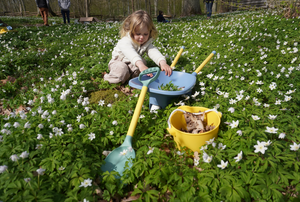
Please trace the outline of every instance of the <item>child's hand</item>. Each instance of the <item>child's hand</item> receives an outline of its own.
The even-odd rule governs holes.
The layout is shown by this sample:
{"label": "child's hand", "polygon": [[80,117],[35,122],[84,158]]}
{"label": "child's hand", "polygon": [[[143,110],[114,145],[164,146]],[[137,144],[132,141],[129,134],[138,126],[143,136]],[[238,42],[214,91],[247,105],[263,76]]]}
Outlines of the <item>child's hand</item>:
{"label": "child's hand", "polygon": [[[136,65],[139,69],[141,73],[143,71],[149,68],[141,61],[139,59],[136,63]],[[151,73],[150,74],[146,74],[148,75],[146,76],[153,77],[153,74]]]}
{"label": "child's hand", "polygon": [[162,61],[160,62],[161,70],[164,71],[165,71],[165,75],[170,76],[172,73],[172,68],[165,62],[167,61]]}

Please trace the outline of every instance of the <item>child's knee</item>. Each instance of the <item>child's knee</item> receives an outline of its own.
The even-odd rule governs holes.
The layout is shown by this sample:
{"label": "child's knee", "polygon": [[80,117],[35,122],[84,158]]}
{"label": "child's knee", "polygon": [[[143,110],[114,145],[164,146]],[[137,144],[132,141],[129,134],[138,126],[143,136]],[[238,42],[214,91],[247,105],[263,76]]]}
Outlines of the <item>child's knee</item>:
{"label": "child's knee", "polygon": [[123,83],[127,81],[130,77],[130,73],[126,64],[121,62],[116,62],[109,65],[109,67],[110,71],[108,75],[107,73],[104,78],[104,80],[106,80],[110,82],[111,83]]}

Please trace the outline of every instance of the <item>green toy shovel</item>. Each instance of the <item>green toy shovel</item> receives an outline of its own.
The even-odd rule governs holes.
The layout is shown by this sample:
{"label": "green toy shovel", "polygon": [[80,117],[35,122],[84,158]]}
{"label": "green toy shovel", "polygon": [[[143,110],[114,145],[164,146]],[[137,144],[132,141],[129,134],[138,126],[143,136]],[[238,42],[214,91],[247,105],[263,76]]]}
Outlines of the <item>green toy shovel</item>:
{"label": "green toy shovel", "polygon": [[[157,67],[153,67],[148,69],[141,72],[138,78],[139,80],[143,85],[137,104],[130,124],[126,137],[122,145],[119,147],[115,149],[106,157],[105,162],[107,162],[103,165],[102,165],[101,169],[103,172],[107,171],[111,172],[112,171],[117,171],[122,177],[126,162],[129,161],[128,165],[130,166],[131,168],[132,164],[129,159],[134,159],[135,157],[135,152],[132,147],[132,140],[135,129],[140,115],[143,103],[147,92],[148,86],[151,82],[155,81],[159,75],[161,69]],[[153,75],[153,77],[147,80],[141,79],[142,76],[146,74],[154,73],[156,72],[157,73]]]}

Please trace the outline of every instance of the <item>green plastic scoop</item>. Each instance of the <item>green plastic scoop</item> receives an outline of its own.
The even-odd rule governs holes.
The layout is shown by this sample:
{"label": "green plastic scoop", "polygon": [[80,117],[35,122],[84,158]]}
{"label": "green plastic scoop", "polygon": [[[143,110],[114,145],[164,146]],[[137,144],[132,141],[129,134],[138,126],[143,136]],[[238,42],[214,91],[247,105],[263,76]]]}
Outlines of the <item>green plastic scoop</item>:
{"label": "green plastic scoop", "polygon": [[[130,166],[131,168],[132,164],[129,159],[134,159],[135,157],[135,152],[132,147],[132,140],[135,129],[140,115],[143,103],[147,92],[148,86],[151,82],[155,81],[158,77],[160,72],[160,68],[156,67],[155,67],[147,69],[142,72],[141,72],[138,78],[139,80],[143,85],[137,104],[130,124],[126,137],[122,145],[119,147],[115,149],[106,157],[105,162],[107,162],[103,165],[102,165],[101,169],[103,172],[107,171],[111,172],[112,171],[117,171],[122,177],[126,162],[129,161],[128,165]],[[141,77],[146,74],[154,73],[157,72],[154,76],[147,80],[142,80]]]}

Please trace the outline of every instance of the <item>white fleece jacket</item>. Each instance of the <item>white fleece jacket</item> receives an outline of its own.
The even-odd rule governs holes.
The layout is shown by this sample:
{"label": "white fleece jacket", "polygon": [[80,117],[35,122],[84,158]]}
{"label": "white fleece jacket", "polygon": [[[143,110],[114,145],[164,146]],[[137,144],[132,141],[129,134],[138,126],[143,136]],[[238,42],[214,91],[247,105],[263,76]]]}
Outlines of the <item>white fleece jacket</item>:
{"label": "white fleece jacket", "polygon": [[131,62],[131,64],[135,65],[135,64],[138,60],[142,60],[142,55],[146,52],[149,57],[159,66],[160,61],[164,60],[166,61],[165,57],[161,54],[159,50],[152,44],[153,40],[151,37],[146,43],[141,46],[138,44],[134,43],[132,39],[129,35],[129,32],[128,34],[119,40],[112,53],[112,59],[116,59],[118,58],[124,62]]}
{"label": "white fleece jacket", "polygon": [[69,10],[71,2],[69,1],[71,0],[58,0],[59,8],[60,6],[61,10]]}

